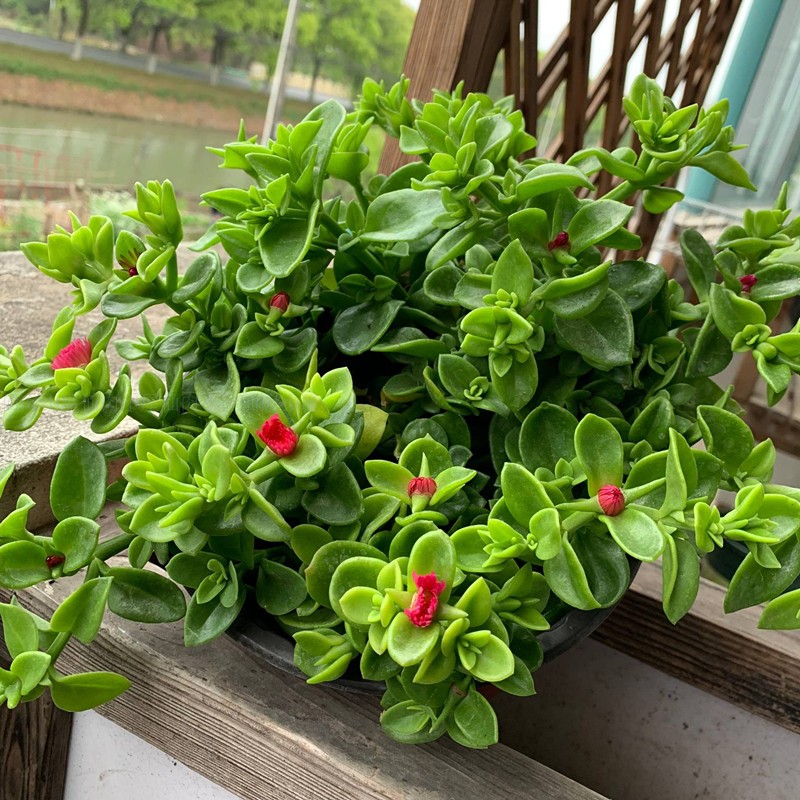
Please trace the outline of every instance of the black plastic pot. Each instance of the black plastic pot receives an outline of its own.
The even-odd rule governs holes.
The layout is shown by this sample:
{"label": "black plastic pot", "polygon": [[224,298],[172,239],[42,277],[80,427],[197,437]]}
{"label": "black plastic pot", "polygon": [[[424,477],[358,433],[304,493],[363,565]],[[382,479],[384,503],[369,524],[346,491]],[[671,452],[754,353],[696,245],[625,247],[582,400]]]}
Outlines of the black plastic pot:
{"label": "black plastic pot", "polygon": [[[306,680],[306,676],[295,666],[293,658],[294,642],[276,623],[257,606],[253,605],[249,615],[246,610],[234,627],[229,630],[230,635],[264,660],[267,664]],[[545,662],[549,661],[571,648],[587,637],[604,622],[616,606],[589,611],[572,610],[553,623],[550,629],[537,635],[544,653]],[[357,666],[351,666],[343,677],[324,685],[344,691],[377,695],[383,694],[385,687],[382,682],[368,681],[360,677]],[[632,582],[641,563],[629,558]]]}

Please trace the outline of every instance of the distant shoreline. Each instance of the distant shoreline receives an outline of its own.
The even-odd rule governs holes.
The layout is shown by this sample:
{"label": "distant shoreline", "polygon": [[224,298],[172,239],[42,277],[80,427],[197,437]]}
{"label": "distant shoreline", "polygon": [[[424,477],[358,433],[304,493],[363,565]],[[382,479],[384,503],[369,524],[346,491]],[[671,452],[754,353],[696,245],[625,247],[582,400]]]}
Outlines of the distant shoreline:
{"label": "distant shoreline", "polygon": [[[146,92],[137,92],[120,89],[106,89],[61,79],[44,79],[29,75],[2,73],[0,77],[0,124],[2,120],[2,103],[123,118],[201,127],[229,132],[237,130],[242,115],[234,105],[222,106],[199,100],[181,100],[155,96]],[[262,115],[244,115],[246,131],[256,133],[263,123]]]}

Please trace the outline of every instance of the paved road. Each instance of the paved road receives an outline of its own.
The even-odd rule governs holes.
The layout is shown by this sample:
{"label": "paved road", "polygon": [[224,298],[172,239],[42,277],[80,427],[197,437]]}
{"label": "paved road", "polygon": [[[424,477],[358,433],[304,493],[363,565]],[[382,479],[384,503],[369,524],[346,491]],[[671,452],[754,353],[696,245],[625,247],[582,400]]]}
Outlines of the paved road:
{"label": "paved road", "polygon": [[[19,45],[46,52],[59,53],[69,56],[72,50],[72,43],[3,28],[0,28],[0,46],[4,43]],[[145,72],[147,56],[123,54],[117,51],[84,45],[83,52],[83,59],[114,65]],[[172,75],[205,82],[209,79],[207,71],[188,65],[169,61],[159,60],[157,64],[157,72],[166,75]],[[247,78],[239,74],[224,72],[219,77],[219,85],[251,89],[251,83]],[[308,101],[308,91],[287,85],[285,94],[288,99],[304,101]],[[334,96],[317,91],[314,96],[314,103],[320,103]],[[349,101],[335,98],[348,105]]]}

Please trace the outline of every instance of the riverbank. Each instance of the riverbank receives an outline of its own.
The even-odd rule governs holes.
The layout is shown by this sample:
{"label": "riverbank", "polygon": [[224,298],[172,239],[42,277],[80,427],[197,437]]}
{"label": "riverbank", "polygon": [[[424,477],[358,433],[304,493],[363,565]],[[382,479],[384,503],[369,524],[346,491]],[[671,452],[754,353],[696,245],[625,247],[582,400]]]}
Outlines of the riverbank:
{"label": "riverbank", "polygon": [[[0,50],[0,102],[35,107],[141,120],[147,120],[210,128],[230,133],[238,129],[239,120],[243,118],[249,132],[258,133],[261,128],[268,98],[266,94],[233,87],[213,87],[189,78],[161,75],[150,75],[125,68],[84,61],[74,62],[59,54],[45,53],[5,43]],[[284,121],[297,123],[310,107],[299,101],[287,100],[284,106]],[[2,108],[0,104],[0,127],[2,127]]]}

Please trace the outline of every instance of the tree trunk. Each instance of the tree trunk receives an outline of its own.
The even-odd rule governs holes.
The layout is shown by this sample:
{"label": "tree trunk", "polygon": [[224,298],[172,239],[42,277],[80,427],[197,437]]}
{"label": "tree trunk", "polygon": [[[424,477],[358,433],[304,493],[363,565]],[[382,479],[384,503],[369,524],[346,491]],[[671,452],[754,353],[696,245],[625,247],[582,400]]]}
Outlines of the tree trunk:
{"label": "tree trunk", "polygon": [[214,40],[211,55],[211,60],[209,80],[210,84],[214,86],[218,85],[223,60],[227,41],[227,37],[224,31],[217,29],[214,35]]}
{"label": "tree trunk", "polygon": [[314,102],[314,97],[315,95],[317,82],[321,71],[321,58],[315,53],[313,57],[312,76],[308,97],[309,102]]}
{"label": "tree trunk", "polygon": [[127,25],[119,28],[119,53],[126,54],[131,41],[138,18],[143,6],[139,2],[132,11],[130,19]]}
{"label": "tree trunk", "polygon": [[83,46],[83,38],[88,28],[89,14],[90,9],[89,0],[80,0],[80,14],[75,42],[70,56],[71,60],[76,61],[80,60],[82,56]]}
{"label": "tree trunk", "polygon": [[162,31],[162,22],[154,24],[151,34],[148,50],[148,57],[146,63],[146,72],[153,75],[156,71],[157,65],[157,51],[158,39]]}
{"label": "tree trunk", "polygon": [[58,30],[57,37],[60,41],[64,39],[65,34],[68,20],[68,16],[66,7],[62,4],[59,10],[59,25]]}

